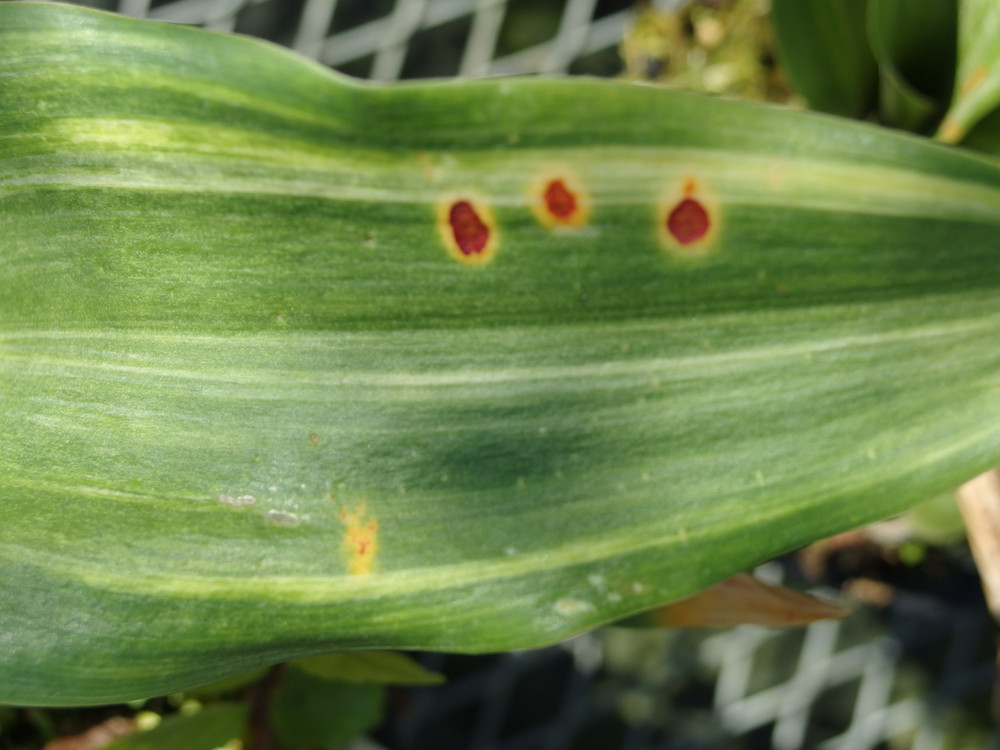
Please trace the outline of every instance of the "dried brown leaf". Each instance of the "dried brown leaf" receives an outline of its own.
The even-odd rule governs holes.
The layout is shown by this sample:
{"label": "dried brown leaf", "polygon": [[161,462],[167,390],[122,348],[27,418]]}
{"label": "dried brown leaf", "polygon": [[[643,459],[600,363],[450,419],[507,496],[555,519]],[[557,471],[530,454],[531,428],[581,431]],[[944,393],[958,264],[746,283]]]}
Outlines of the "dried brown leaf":
{"label": "dried brown leaf", "polygon": [[691,597],[666,606],[656,611],[656,619],[659,624],[671,627],[725,627],[742,624],[754,624],[772,627],[799,626],[823,619],[847,617],[851,612],[849,608],[823,600],[811,595],[760,581],[747,573],[741,573],[726,579]]}

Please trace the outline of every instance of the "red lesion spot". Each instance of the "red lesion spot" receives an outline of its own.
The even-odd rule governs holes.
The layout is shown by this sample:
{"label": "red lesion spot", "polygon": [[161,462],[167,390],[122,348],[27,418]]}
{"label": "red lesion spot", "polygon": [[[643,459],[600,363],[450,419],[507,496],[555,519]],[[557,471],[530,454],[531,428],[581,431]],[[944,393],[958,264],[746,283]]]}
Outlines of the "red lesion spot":
{"label": "red lesion spot", "polygon": [[543,194],[543,198],[547,210],[557,222],[570,223],[578,209],[578,202],[575,194],[565,183],[562,179],[554,179],[548,183]]}
{"label": "red lesion spot", "polygon": [[563,164],[543,168],[532,179],[529,185],[529,204],[538,222],[544,227],[561,229],[580,228],[587,225],[589,218],[591,205],[589,196],[583,182],[572,169]]}
{"label": "red lesion spot", "polygon": [[469,256],[482,254],[490,239],[490,228],[481,220],[474,207],[469,201],[462,200],[454,203],[450,208],[448,221],[452,231],[455,243],[462,255]]}
{"label": "red lesion spot", "polygon": [[714,208],[714,203],[694,178],[687,178],[680,184],[680,190],[675,189],[666,196],[660,216],[660,234],[665,245],[669,248],[682,251],[687,255],[700,255],[712,242],[715,235],[717,214]]}
{"label": "red lesion spot", "polygon": [[450,255],[461,262],[471,265],[481,265],[489,262],[496,250],[498,237],[495,222],[487,207],[481,202],[469,196],[460,196],[438,203],[437,220],[439,233]]}
{"label": "red lesion spot", "polygon": [[711,222],[708,214],[703,205],[693,198],[685,198],[676,205],[667,218],[667,228],[671,235],[682,245],[688,245],[702,239],[709,231]]}

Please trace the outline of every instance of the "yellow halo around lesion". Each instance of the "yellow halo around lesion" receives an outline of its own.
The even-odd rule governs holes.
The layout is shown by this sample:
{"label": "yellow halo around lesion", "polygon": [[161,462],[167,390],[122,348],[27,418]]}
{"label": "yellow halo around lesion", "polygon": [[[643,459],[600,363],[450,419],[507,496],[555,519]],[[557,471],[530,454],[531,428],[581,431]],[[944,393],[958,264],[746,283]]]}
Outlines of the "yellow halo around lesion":
{"label": "yellow halo around lesion", "polygon": [[491,262],[499,246],[499,235],[497,223],[492,212],[483,198],[472,191],[453,192],[443,196],[436,204],[436,224],[439,235],[446,250],[452,258],[466,265],[481,266]]}
{"label": "yellow halo around lesion", "polygon": [[[687,176],[670,184],[657,201],[655,215],[657,235],[661,246],[677,258],[698,258],[707,255],[717,244],[722,216],[718,200],[710,189],[697,177]],[[689,222],[683,231],[679,224],[685,214],[695,219],[693,228]],[[700,217],[705,223],[703,231],[695,231]]]}
{"label": "yellow halo around lesion", "polygon": [[529,205],[537,221],[543,226],[549,228],[581,228],[589,223],[592,207],[591,197],[583,181],[575,171],[565,166],[553,165],[543,169],[532,178],[528,188]]}
{"label": "yellow halo around lesion", "polygon": [[377,520],[368,516],[367,504],[362,502],[353,510],[342,510],[340,514],[341,520],[345,527],[342,542],[342,546],[346,554],[348,571],[353,575],[364,575],[372,573],[378,551],[378,532],[379,528]]}

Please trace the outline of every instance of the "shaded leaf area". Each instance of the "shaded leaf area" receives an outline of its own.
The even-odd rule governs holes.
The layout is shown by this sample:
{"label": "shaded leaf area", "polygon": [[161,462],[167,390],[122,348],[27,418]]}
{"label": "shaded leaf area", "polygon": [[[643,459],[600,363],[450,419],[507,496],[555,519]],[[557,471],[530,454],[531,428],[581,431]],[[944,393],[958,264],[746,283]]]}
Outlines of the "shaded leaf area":
{"label": "shaded leaf area", "polygon": [[301,659],[294,663],[298,669],[314,676],[347,683],[409,685],[430,685],[441,684],[444,680],[443,676],[428,670],[406,655],[393,652],[368,651],[362,652],[329,654]]}
{"label": "shaded leaf area", "polygon": [[866,36],[866,0],[834,0],[818,3],[802,3],[795,0],[772,0],[772,12],[781,63],[795,88],[815,110],[850,117],[863,117],[875,102],[878,85],[878,69]]}
{"label": "shaded leaf area", "polygon": [[338,750],[357,737],[378,725],[383,718],[384,688],[379,686],[331,681],[293,665],[288,671],[275,693],[270,709],[272,730],[283,748],[317,748],[321,750]]}
{"label": "shaded leaf area", "polygon": [[873,53],[878,63],[881,80],[879,95],[881,117],[887,124],[907,130],[924,132],[932,129],[940,119],[951,96],[955,68],[958,4],[956,0],[930,0],[916,4],[898,0],[870,0],[867,9],[867,32]]}
{"label": "shaded leaf area", "polygon": [[899,512],[980,472],[1000,458],[1000,351],[996,350],[1000,169],[990,162],[920,140],[841,120],[610,82],[532,80],[363,87],[260,43],[52,5],[0,4],[0,360],[0,628],[9,638],[0,656],[0,701],[23,704],[87,704],[163,694],[281,661],[337,650],[412,648],[473,652],[536,646],[691,594],[762,560],[818,538]]}

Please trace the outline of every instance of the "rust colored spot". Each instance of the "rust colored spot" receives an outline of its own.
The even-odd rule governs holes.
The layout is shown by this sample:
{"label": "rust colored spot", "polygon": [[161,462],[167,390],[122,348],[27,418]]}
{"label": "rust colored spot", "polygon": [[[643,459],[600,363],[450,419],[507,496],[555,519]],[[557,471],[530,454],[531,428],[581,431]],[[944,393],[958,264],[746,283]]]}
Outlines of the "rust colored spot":
{"label": "rust colored spot", "polygon": [[548,183],[543,195],[547,210],[555,218],[560,221],[569,221],[577,211],[578,206],[576,197],[561,179],[555,179]]}
{"label": "rust colored spot", "polygon": [[478,215],[470,202],[462,200],[455,203],[451,206],[448,219],[456,245],[461,253],[467,257],[481,254],[486,247],[489,240],[490,230]]}
{"label": "rust colored spot", "polygon": [[703,238],[710,229],[710,219],[704,207],[695,199],[689,197],[682,199],[670,213],[667,219],[667,228],[672,236],[682,245],[690,244]]}
{"label": "rust colored spot", "polygon": [[528,185],[528,199],[531,210],[540,225],[546,228],[560,230],[582,228],[587,225],[590,217],[591,203],[585,184],[572,168],[565,165],[547,166],[535,174]]}
{"label": "rust colored spot", "polygon": [[949,117],[945,117],[939,127],[938,136],[943,142],[953,144],[958,142],[964,137],[965,133],[964,127]]}
{"label": "rust colored spot", "polygon": [[318,445],[320,441],[320,436],[316,433],[310,433],[309,438],[309,442],[314,445]]}
{"label": "rust colored spot", "polygon": [[436,227],[445,248],[450,256],[464,265],[473,266],[484,266],[490,262],[497,251],[500,238],[496,222],[485,200],[473,194],[467,193],[444,197],[436,206]]}
{"label": "rust colored spot", "polygon": [[986,77],[987,72],[984,66],[977,66],[967,77],[961,84],[961,94],[968,94],[980,86]]}
{"label": "rust colored spot", "polygon": [[356,575],[364,575],[372,572],[374,561],[378,546],[378,521],[366,518],[367,511],[366,504],[362,503],[353,511],[342,510],[340,516],[346,527],[343,539],[343,546],[348,556],[348,568],[350,573]]}

